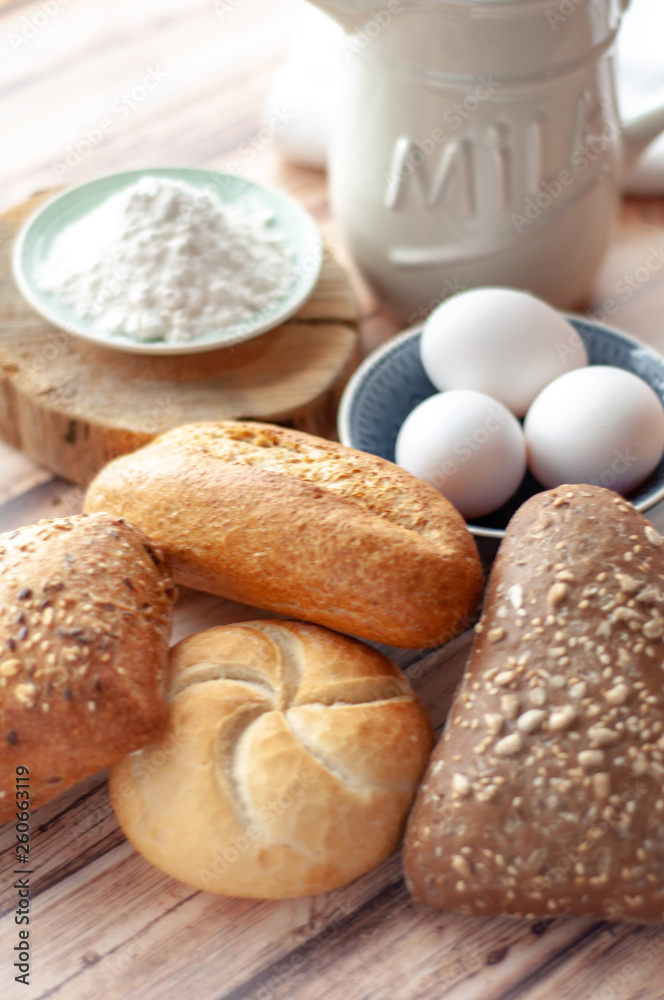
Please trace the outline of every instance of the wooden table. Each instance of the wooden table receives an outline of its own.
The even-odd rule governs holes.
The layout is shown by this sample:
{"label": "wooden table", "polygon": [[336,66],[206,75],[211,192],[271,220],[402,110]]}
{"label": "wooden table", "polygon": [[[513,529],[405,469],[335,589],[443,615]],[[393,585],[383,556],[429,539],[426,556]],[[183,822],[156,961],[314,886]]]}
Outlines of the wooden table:
{"label": "wooden table", "polygon": [[[120,833],[111,811],[103,773],[70,791],[34,814],[31,938],[34,952],[30,987],[14,983],[13,950],[18,941],[14,919],[13,826],[0,831],[0,996],[67,1000],[171,1000],[186,995],[205,1000],[311,1000],[334,997],[369,1000],[658,1000],[664,997],[664,930],[580,919],[519,920],[471,918],[432,912],[409,901],[401,875],[399,854],[347,888],[321,896],[277,903],[217,897],[188,888],[161,874],[135,853]],[[0,137],[0,209],[56,184],[75,183],[107,171],[159,164],[223,167],[236,158],[244,175],[282,185],[308,207],[331,242],[339,243],[328,212],[325,176],[287,164],[259,136],[263,100],[286,48],[297,11],[297,0],[182,0],[22,2],[5,4],[0,12]],[[595,284],[592,308],[610,314],[609,321],[664,351],[664,267],[647,271],[650,247],[664,248],[664,201],[626,202],[614,245]],[[80,511],[82,493],[0,442],[0,532],[45,517]],[[398,657],[440,727],[468,648],[467,634],[441,650],[401,652]],[[181,595],[174,639],[207,626],[256,616],[255,610],[191,592]],[[354,273],[362,313],[361,334],[365,353],[397,329]],[[80,163],[67,166],[67,148],[110,113],[114,128]],[[142,101],[124,99],[149,71],[160,82]],[[650,516],[664,528],[664,508]]]}

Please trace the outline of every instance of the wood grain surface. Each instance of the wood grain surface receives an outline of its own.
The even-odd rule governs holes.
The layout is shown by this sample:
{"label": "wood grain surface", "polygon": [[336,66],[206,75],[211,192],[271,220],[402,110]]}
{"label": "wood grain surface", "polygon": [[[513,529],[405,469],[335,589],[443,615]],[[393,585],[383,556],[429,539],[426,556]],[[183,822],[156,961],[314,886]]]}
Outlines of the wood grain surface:
{"label": "wood grain surface", "polygon": [[[0,997],[4,1000],[173,1000],[187,995],[202,1000],[660,1000],[664,997],[664,929],[577,919],[526,920],[473,918],[431,911],[409,900],[402,880],[399,853],[352,885],[323,896],[280,902],[229,899],[195,891],[152,869],[123,839],[111,810],[102,773],[35,812],[32,825],[31,940],[34,949],[29,987],[15,982],[14,830],[11,823],[0,830]],[[163,164],[222,166],[234,160],[244,175],[283,186],[311,210],[337,256],[351,272],[361,311],[360,331],[364,353],[396,331],[396,325],[352,269],[329,217],[325,176],[281,161],[269,140],[260,145],[261,107],[286,48],[297,12],[297,0],[142,0],[54,2],[46,21],[41,15],[47,0],[27,0],[0,13],[3,58],[0,62],[0,209],[5,209],[59,183],[76,183],[108,171]],[[651,247],[664,248],[664,202],[625,202],[615,241],[593,289],[591,310],[664,352],[664,268],[647,270]],[[81,510],[82,489],[57,477],[0,441],[0,532],[47,517]],[[468,635],[437,651],[402,651],[398,656],[439,728],[468,651]],[[258,611],[188,590],[179,600],[174,639],[211,625],[254,617]],[[116,114],[112,133],[63,176],[56,175],[71,145],[108,113]],[[164,72],[163,85],[123,116],[111,110],[151,66]],[[664,528],[664,507],[650,513],[658,528]]]}

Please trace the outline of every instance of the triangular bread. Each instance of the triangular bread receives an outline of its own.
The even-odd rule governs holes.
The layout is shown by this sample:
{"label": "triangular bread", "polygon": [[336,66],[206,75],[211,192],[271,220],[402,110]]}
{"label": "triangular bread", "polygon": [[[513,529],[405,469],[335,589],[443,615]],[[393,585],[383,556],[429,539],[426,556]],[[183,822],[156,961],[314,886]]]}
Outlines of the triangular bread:
{"label": "triangular bread", "polygon": [[483,613],[464,679],[454,699],[443,738],[435,750],[409,822],[405,847],[406,878],[414,897],[435,907],[479,914],[551,915],[589,914],[614,920],[653,921],[664,918],[664,545],[654,527],[623,498],[602,488],[577,484],[538,494],[522,506],[510,523],[491,574]]}

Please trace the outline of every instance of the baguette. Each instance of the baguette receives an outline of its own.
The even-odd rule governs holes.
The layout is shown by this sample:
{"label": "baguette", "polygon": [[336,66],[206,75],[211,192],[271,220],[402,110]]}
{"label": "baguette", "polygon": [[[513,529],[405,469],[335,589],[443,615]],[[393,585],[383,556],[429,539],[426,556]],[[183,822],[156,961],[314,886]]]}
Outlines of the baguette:
{"label": "baguette", "polygon": [[155,737],[167,718],[165,688],[174,588],[165,559],[137,529],[110,515],[84,515],[47,520],[0,536],[0,822],[6,822],[16,814],[16,767],[28,768],[31,807],[35,808]]}
{"label": "baguette", "polygon": [[491,573],[484,610],[463,682],[454,699],[443,738],[434,753],[411,817],[405,844],[405,876],[415,898],[435,907],[485,915],[507,913],[528,917],[586,913],[607,920],[660,921],[664,918],[664,699],[662,688],[664,655],[664,549],[660,535],[625,499],[601,487],[565,486],[530,498],[512,519]]}
{"label": "baguette", "polygon": [[111,801],[125,834],[147,859],[181,881],[209,891],[246,897],[282,898],[319,893],[346,884],[383,860],[396,846],[434,740],[427,714],[398,668],[377,651],[318,626],[290,621],[256,621],[210,629],[184,639],[171,650],[170,721],[163,737],[117,764],[110,773]]}
{"label": "baguette", "polygon": [[114,460],[99,473],[86,492],[85,511],[110,511],[139,525],[171,558],[177,582],[241,602],[396,646],[415,648],[441,644],[467,625],[479,598],[483,581],[476,545],[460,514],[433,487],[386,461],[307,434],[270,425],[246,422],[224,422],[181,426],[165,434],[138,451]]}

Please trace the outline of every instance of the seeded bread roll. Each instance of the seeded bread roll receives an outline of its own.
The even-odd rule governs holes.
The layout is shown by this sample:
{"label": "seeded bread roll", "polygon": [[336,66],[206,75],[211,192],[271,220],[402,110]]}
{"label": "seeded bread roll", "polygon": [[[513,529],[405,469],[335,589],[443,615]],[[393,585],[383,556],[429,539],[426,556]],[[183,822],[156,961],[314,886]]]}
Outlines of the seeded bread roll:
{"label": "seeded bread roll", "polygon": [[47,520],[0,536],[0,823],[15,817],[16,766],[28,767],[31,807],[36,807],[153,738],[166,722],[165,685],[174,588],[166,561],[137,529],[110,515],[84,515]]}
{"label": "seeded bread roll", "polygon": [[433,744],[433,734],[426,712],[397,668],[379,652],[320,627],[298,622],[258,621],[210,629],[182,640],[172,649],[169,727],[159,740],[126,758],[111,770],[111,800],[123,830],[141,853],[156,866],[186,883],[213,892],[247,897],[282,898],[318,893],[345,884],[375,866],[394,849]]}
{"label": "seeded bread roll", "polygon": [[476,607],[483,581],[476,545],[459,513],[432,487],[389,462],[310,435],[270,425],[245,422],[225,422],[183,426],[164,434],[142,449],[111,462],[90,485],[85,502],[86,511],[109,510],[140,526],[171,557],[177,582],[289,616],[301,618],[390,645],[415,648],[441,644],[463,628]]}
{"label": "seeded bread roll", "polygon": [[561,487],[529,499],[511,520],[490,577],[485,607],[462,686],[455,697],[444,735],[434,754],[410,820],[405,849],[406,880],[416,898],[438,908],[481,914],[509,913],[524,917],[587,913],[608,920],[659,921],[664,917],[664,549],[660,535],[626,500],[607,490],[582,485]]}

